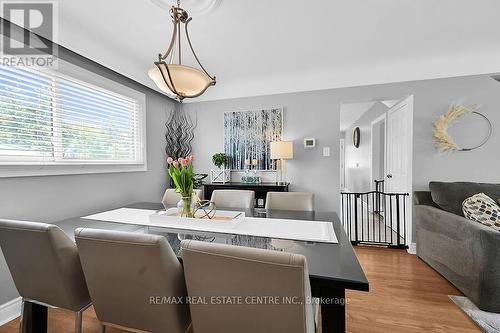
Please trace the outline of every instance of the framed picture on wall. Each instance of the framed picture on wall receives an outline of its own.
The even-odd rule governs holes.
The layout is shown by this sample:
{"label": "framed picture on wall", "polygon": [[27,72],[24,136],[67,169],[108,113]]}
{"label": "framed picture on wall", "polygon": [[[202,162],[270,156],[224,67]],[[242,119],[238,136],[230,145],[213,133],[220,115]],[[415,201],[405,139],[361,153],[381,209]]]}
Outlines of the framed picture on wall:
{"label": "framed picture on wall", "polygon": [[253,169],[262,170],[276,170],[276,161],[270,158],[270,143],[274,141],[278,141],[282,140],[283,130],[283,108],[271,108],[258,110],[246,111],[224,112],[224,149],[225,153],[229,158],[229,163],[228,167],[232,170],[245,170],[248,166],[248,161],[252,161],[251,165]]}

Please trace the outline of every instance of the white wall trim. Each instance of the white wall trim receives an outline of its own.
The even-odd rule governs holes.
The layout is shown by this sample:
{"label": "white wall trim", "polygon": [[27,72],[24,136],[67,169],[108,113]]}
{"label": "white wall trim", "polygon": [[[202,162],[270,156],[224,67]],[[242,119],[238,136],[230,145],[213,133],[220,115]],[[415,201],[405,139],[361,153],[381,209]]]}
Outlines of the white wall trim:
{"label": "white wall trim", "polygon": [[410,243],[409,247],[408,247],[407,251],[409,254],[416,255],[416,243]]}
{"label": "white wall trim", "polygon": [[105,164],[85,165],[79,164],[69,165],[71,164],[63,165],[20,165],[14,166],[0,165],[0,178],[28,177],[37,176],[47,176],[70,175],[94,174],[107,173],[143,172],[148,171],[146,164],[123,164],[119,165]]}
{"label": "white wall trim", "polygon": [[20,316],[21,312],[22,297],[18,297],[18,298],[12,300],[8,302],[1,305],[0,306],[0,326],[1,326]]}

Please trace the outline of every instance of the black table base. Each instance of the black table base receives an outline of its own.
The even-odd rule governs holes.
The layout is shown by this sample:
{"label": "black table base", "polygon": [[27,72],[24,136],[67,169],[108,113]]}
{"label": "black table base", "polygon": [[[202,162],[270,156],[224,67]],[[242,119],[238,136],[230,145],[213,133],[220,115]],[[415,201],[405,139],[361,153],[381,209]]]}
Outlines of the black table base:
{"label": "black table base", "polygon": [[322,299],[321,310],[321,319],[322,333],[330,333],[345,332],[346,326],[346,311],[345,307],[346,302],[345,297],[345,289],[331,289],[331,297]]}
{"label": "black table base", "polygon": [[20,332],[23,333],[47,333],[48,312],[48,308],[46,306],[26,301],[23,303],[22,316],[22,320],[20,324],[23,328]]}

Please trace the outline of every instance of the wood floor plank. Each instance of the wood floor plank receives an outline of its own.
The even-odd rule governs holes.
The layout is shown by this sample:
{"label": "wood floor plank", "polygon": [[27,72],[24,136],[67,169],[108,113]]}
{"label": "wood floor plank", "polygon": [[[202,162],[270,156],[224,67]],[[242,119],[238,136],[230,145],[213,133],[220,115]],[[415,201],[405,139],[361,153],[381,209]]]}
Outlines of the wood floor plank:
{"label": "wood floor plank", "polygon": [[[480,333],[481,331],[470,318],[463,313],[447,296],[462,294],[440,275],[416,256],[410,255],[403,250],[363,247],[356,247],[357,254],[370,282],[370,293],[349,291],[345,294],[348,299],[347,312],[347,331],[353,333],[377,333],[400,332],[410,333],[423,332],[448,333]],[[59,309],[49,309],[49,333],[61,333],[74,332],[74,316],[71,312]],[[99,324],[92,308],[84,313],[84,333],[100,333]],[[0,327],[0,333],[18,333],[18,319]],[[114,328],[108,328],[107,333],[120,333],[125,332]]]}

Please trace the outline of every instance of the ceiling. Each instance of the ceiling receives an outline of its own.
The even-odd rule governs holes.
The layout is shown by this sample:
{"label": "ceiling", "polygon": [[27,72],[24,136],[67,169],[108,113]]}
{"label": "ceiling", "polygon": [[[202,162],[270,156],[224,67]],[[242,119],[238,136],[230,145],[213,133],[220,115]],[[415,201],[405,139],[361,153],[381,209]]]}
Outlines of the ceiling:
{"label": "ceiling", "polygon": [[[194,16],[190,28],[190,35],[199,57],[209,73],[217,75],[217,85],[195,100],[208,100],[404,81],[475,74],[500,72],[500,34],[497,26],[500,0],[380,0],[376,1],[356,0],[251,0],[223,0],[208,14]],[[83,55],[155,89],[146,73],[159,53],[165,51],[172,30],[169,13],[149,0],[65,0],[59,2],[59,43]]]}
{"label": "ceiling", "polygon": [[357,120],[361,118],[362,115],[373,107],[377,101],[373,101],[369,102],[349,103],[342,103],[340,109],[340,131],[344,131],[351,127]]}

